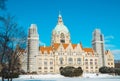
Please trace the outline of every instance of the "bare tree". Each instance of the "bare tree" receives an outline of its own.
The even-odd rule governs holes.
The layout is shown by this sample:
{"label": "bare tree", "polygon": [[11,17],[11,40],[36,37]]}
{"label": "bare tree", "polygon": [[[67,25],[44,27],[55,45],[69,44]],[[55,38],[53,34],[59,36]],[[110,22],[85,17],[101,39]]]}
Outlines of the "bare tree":
{"label": "bare tree", "polygon": [[[10,75],[12,75],[15,71],[18,66],[19,68],[19,59],[21,58],[19,58],[22,53],[20,52],[21,50],[20,48],[23,48],[21,49],[25,48],[26,42],[26,35],[22,27],[19,26],[15,21],[13,16],[7,15],[9,16],[7,16],[3,19],[2,20],[0,23],[0,61],[1,65],[2,65],[6,64],[7,66],[7,74],[5,74],[6,75],[8,75],[8,81],[9,81]],[[3,77],[2,81],[4,81],[4,76],[4,72],[3,70],[3,75],[2,79]],[[12,81],[12,76],[10,80]],[[19,49],[18,47],[19,46]]]}
{"label": "bare tree", "polygon": [[[7,0],[0,0],[0,12],[7,10],[6,9],[6,4],[5,4]],[[4,18],[1,13],[0,15],[0,20],[1,22]]]}
{"label": "bare tree", "polygon": [[5,2],[8,0],[0,0],[0,8],[1,10],[5,10],[6,8]]}
{"label": "bare tree", "polygon": [[[21,51],[23,51],[24,46],[25,48],[26,42],[26,35],[24,31],[23,32],[23,28],[18,25],[16,21],[15,23],[14,17],[9,15],[5,17],[5,16],[1,16],[1,13],[0,16],[0,64],[2,67],[2,81],[4,81],[4,78],[7,74],[8,78],[8,81],[10,80],[12,81],[12,76],[10,79],[10,75],[14,74],[14,72],[18,72],[18,71],[20,68],[20,57],[22,53]],[[5,2],[8,0],[0,0],[0,11],[5,11],[6,9],[6,7]],[[5,15],[7,13],[3,14]]]}

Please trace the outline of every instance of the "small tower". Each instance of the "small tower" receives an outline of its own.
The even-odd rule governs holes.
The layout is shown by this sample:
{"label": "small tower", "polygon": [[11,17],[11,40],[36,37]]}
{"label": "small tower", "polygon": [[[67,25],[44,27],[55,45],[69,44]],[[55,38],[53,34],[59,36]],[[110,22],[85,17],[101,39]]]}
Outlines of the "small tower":
{"label": "small tower", "polygon": [[37,72],[37,57],[39,50],[39,36],[37,30],[37,26],[35,24],[31,24],[30,29],[29,27],[28,40],[28,60],[27,64],[28,62],[27,67],[27,72],[31,72],[29,73],[33,72]]}
{"label": "small tower", "polygon": [[70,40],[70,36],[68,28],[64,25],[61,14],[59,14],[58,18],[58,22],[55,28],[53,29],[52,34],[51,45],[53,45],[55,43],[67,43],[67,44],[71,42]]}
{"label": "small tower", "polygon": [[102,33],[101,35],[101,31],[99,29],[95,29],[95,31],[93,33],[92,45],[94,50],[99,56],[99,65],[100,67],[105,66],[105,60],[104,62],[105,57],[104,59],[105,52],[104,43],[104,37]]}

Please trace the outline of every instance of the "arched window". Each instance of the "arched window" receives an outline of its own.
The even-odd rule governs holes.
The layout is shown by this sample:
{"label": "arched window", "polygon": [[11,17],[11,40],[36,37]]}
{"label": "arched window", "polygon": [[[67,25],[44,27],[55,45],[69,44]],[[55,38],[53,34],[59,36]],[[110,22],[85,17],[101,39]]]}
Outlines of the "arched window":
{"label": "arched window", "polygon": [[47,65],[47,61],[45,59],[44,63],[45,67]]}
{"label": "arched window", "polygon": [[94,60],[97,61],[97,59]]}
{"label": "arched window", "polygon": [[61,32],[60,38],[63,39],[65,38],[64,34],[62,33]]}
{"label": "arched window", "polygon": [[69,64],[72,64],[73,63],[73,59],[71,58],[69,58],[68,61]]}
{"label": "arched window", "polygon": [[39,64],[42,65],[42,59],[39,59]]}
{"label": "arched window", "polygon": [[63,64],[63,58],[61,57],[59,58],[60,64]]}
{"label": "arched window", "polygon": [[85,61],[88,61],[88,59],[85,59]]}
{"label": "arched window", "polygon": [[81,62],[81,58],[77,58],[77,63],[80,64]]}
{"label": "arched window", "polygon": [[50,65],[53,65],[53,61],[54,60],[50,59]]}
{"label": "arched window", "polygon": [[63,43],[65,43],[65,37],[63,33],[61,33],[60,38],[61,38],[60,42]]}
{"label": "arched window", "polygon": [[93,59],[90,59],[90,61],[93,61]]}

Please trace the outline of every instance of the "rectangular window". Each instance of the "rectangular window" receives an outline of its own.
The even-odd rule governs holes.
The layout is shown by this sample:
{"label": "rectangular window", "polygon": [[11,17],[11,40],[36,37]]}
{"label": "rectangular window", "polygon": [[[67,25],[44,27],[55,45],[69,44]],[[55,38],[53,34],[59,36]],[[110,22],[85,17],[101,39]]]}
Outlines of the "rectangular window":
{"label": "rectangular window", "polygon": [[90,61],[93,61],[93,59],[90,59]]}
{"label": "rectangular window", "polygon": [[88,65],[88,62],[85,62],[86,65]]}
{"label": "rectangular window", "polygon": [[60,40],[61,43],[65,43],[65,40]]}
{"label": "rectangular window", "polygon": [[63,58],[61,57],[59,58],[60,64],[63,64]]}
{"label": "rectangular window", "polygon": [[44,67],[44,69],[47,69],[47,67]]}
{"label": "rectangular window", "polygon": [[44,65],[47,65],[47,62],[45,60]]}
{"label": "rectangular window", "polygon": [[95,71],[98,72],[98,70]]}
{"label": "rectangular window", "polygon": [[98,69],[98,67],[94,67],[97,69]]}
{"label": "rectangular window", "polygon": [[85,59],[85,61],[88,61],[88,59]]}
{"label": "rectangular window", "polygon": [[97,61],[97,59],[94,60]]}
{"label": "rectangular window", "polygon": [[53,65],[53,62],[51,60],[50,65]]}
{"label": "rectangular window", "polygon": [[97,65],[97,62],[95,62],[95,65]]}
{"label": "rectangular window", "polygon": [[68,59],[69,64],[72,64],[73,63],[73,59],[71,58]]}
{"label": "rectangular window", "polygon": [[42,69],[40,66],[39,69]]}
{"label": "rectangular window", "polygon": [[85,68],[88,69],[88,67]]}
{"label": "rectangular window", "polygon": [[43,71],[46,73],[47,73],[47,71]]}
{"label": "rectangular window", "polygon": [[93,65],[93,62],[90,62],[90,65]]}
{"label": "rectangular window", "polygon": [[81,58],[77,58],[77,63],[80,64],[81,64]]}
{"label": "rectangular window", "polygon": [[53,69],[53,67],[50,67],[50,69]]}

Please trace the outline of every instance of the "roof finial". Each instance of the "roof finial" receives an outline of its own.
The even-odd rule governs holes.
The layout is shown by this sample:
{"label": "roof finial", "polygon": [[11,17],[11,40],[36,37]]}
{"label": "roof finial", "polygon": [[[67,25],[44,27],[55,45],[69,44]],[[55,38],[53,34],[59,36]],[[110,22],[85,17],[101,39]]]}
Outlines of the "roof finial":
{"label": "roof finial", "polygon": [[59,11],[59,17],[61,17],[61,11]]}
{"label": "roof finial", "polygon": [[58,24],[63,24],[61,13],[59,10],[58,22]]}

